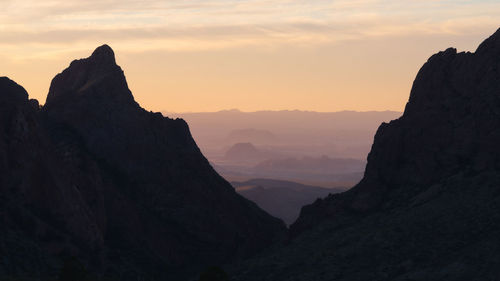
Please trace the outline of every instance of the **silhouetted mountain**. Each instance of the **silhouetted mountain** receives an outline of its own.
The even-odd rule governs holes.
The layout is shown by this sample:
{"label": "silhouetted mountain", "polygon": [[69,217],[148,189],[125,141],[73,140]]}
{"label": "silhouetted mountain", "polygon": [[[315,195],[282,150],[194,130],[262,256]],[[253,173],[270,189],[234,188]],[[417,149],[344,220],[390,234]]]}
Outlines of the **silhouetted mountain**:
{"label": "silhouetted mountain", "polygon": [[500,28],[495,34],[482,43],[474,53],[459,53],[451,48],[432,56],[417,74],[403,117],[379,127],[369,157],[364,177],[359,184],[347,192],[331,195],[303,208],[297,222],[291,227],[292,237],[288,245],[234,269],[234,280],[498,280],[500,273],[500,113]]}
{"label": "silhouetted mountain", "polygon": [[40,108],[37,101],[31,100],[23,88],[6,78],[0,78],[0,141],[0,154],[1,192],[0,217],[3,229],[0,233],[1,256],[0,277],[8,276],[41,279],[55,277],[64,260],[76,257],[94,274],[110,276],[122,280],[183,280],[210,265],[219,264],[249,256],[266,247],[281,236],[285,228],[281,221],[272,217],[236,193],[229,183],[217,174],[202,155],[191,136],[186,122],[163,117],[160,113],[147,112],[136,103],[128,87],[122,69],[116,64],[113,50],[105,45],[96,49],[90,58],[73,61],[69,67],[54,78],[44,107]]}
{"label": "silhouetted mountain", "polygon": [[325,196],[331,193],[338,193],[348,189],[339,187],[333,188],[326,188],[315,186],[306,185],[288,181],[269,179],[253,179],[243,182],[230,182],[235,187],[237,192],[255,203],[270,214],[281,219],[290,226],[297,218],[300,212],[301,207],[305,205],[310,204],[317,199]]}

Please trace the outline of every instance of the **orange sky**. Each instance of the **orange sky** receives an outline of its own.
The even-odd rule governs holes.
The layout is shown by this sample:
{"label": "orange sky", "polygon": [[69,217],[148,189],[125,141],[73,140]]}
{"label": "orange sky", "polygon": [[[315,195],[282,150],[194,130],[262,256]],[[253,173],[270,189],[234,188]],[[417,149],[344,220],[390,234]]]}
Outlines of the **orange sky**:
{"label": "orange sky", "polygon": [[39,99],[43,104],[52,77],[67,67],[72,59],[86,57],[99,45],[107,43],[115,50],[117,61],[124,69],[130,87],[139,103],[148,110],[177,112],[196,111],[213,111],[235,108],[245,111],[293,109],[323,111],[354,110],[403,110],[413,79],[421,65],[434,53],[452,46],[461,50],[474,51],[478,44],[500,26],[500,1],[400,0],[307,0],[248,0],[163,1],[107,0],[67,1],[0,0],[0,75],[10,77],[25,87],[32,97]]}

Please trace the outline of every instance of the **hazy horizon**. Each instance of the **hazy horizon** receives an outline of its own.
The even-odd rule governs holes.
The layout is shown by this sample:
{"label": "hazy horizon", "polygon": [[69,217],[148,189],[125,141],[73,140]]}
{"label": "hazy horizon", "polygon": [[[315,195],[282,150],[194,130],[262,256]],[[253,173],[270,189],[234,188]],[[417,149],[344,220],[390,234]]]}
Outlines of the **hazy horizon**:
{"label": "hazy horizon", "polygon": [[230,109],[223,109],[215,111],[196,111],[176,112],[164,110],[159,111],[164,114],[181,114],[216,113],[230,112],[247,113],[251,113],[274,112],[292,112],[315,113],[335,113],[350,112],[361,113],[382,112],[394,112],[401,113],[404,111],[390,110],[353,110],[347,109],[335,111],[316,111],[312,110],[290,109],[281,109],[279,110],[267,109],[251,111],[246,111],[240,110],[236,108],[232,108]]}

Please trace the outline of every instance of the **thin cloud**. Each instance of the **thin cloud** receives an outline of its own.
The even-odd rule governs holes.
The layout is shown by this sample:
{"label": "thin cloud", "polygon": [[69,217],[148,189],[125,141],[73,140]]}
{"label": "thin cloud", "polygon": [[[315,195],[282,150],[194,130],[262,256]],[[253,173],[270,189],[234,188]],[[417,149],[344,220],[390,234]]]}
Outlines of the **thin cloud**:
{"label": "thin cloud", "polygon": [[0,49],[9,51],[15,49],[10,47],[19,45],[34,46],[35,51],[41,49],[60,48],[68,49],[87,42],[112,41],[124,46],[160,49],[172,51],[187,51],[218,48],[232,48],[244,46],[269,46],[281,44],[296,44],[313,45],[380,36],[393,36],[407,33],[426,34],[459,34],[477,29],[493,28],[499,24],[500,3],[492,1],[406,0],[337,0],[333,1],[317,0],[250,0],[246,1],[226,0],[187,1],[177,0],[164,1],[110,0],[65,1],[59,0],[36,1],[30,0],[0,0]]}

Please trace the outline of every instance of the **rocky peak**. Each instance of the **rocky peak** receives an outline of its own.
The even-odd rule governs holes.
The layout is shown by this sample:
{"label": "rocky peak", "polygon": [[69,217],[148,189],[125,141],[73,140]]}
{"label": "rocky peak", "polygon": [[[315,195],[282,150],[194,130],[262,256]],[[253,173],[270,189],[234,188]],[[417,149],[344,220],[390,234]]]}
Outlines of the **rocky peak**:
{"label": "rocky peak", "polygon": [[410,98],[403,116],[379,127],[370,153],[364,177],[361,182],[347,192],[331,195],[302,208],[300,217],[291,227],[291,242],[253,263],[247,262],[233,271],[232,279],[241,281],[268,280],[397,280],[496,280],[500,274],[498,264],[489,262],[500,260],[498,248],[500,233],[500,106],[500,30],[479,46],[475,53],[458,52],[451,48],[433,55],[420,70],[413,85]]}
{"label": "rocky peak", "polygon": [[465,52],[457,53],[456,49],[450,48],[431,57],[418,73],[412,88],[409,101],[402,117],[388,124],[383,124],[378,131],[370,154],[365,178],[376,175],[378,181],[382,179],[391,186],[430,184],[461,169],[473,173],[496,168],[500,150],[495,143],[500,141],[500,136],[494,124],[500,125],[498,114],[500,110],[500,30],[482,43],[477,52],[473,53]]}
{"label": "rocky peak", "polygon": [[109,65],[116,65],[115,57],[114,52],[111,47],[105,44],[95,49],[91,56],[88,58],[91,60],[102,65],[108,64]]}
{"label": "rocky peak", "polygon": [[360,183],[344,194],[334,195],[303,208],[301,216],[291,230],[300,231],[326,217],[353,212],[368,214],[382,208],[391,208],[396,205],[408,204],[412,197],[425,192],[432,186],[439,184],[442,180],[461,173],[471,176],[493,171],[500,170],[500,148],[498,144],[500,140],[500,120],[498,112],[500,111],[500,30],[481,44],[475,53],[464,52],[458,53],[453,47],[435,54],[425,63],[416,76],[404,114],[398,119],[381,125],[377,131],[369,157],[364,177]]}
{"label": "rocky peak", "polygon": [[479,46],[476,51],[476,53],[480,54],[493,51],[494,52],[498,55],[499,53],[500,55],[500,27],[497,31],[482,43]]}
{"label": "rocky peak", "polygon": [[[117,246],[116,250],[131,249],[136,257],[145,256],[152,260],[143,263],[152,266],[158,263],[169,266],[169,280],[175,280],[173,271],[184,274],[210,263],[222,263],[232,258],[248,256],[265,247],[281,236],[285,229],[282,222],[270,216],[237,194],[229,183],[218,175],[203,156],[192,138],[187,123],[180,119],[173,120],[144,110],[134,101],[121,68],[115,64],[112,49],[105,45],[97,48],[89,58],[74,61],[68,68],[54,78],[46,104],[40,114],[50,136],[64,158],[77,166],[86,159],[79,159],[78,155],[88,155],[92,159],[96,159],[95,166],[105,184],[102,194],[108,200],[103,207],[108,215],[98,218],[107,221],[105,237]],[[93,189],[93,184],[82,184],[82,190]]]}
{"label": "rocky peak", "polygon": [[[8,279],[5,274],[24,280],[52,280],[45,274],[58,271],[60,262],[69,257],[79,258],[92,273],[108,275],[117,280],[156,280],[160,277],[170,280],[185,280],[210,265],[220,264],[250,256],[282,238],[286,230],[283,222],[272,217],[236,193],[233,187],[215,172],[196,145],[185,122],[180,119],[173,120],[145,110],[135,103],[122,70],[116,63],[112,49],[105,45],[96,49],[90,57],[73,61],[68,68],[53,79],[45,106],[39,109],[36,103],[32,104],[23,88],[6,78],[0,78],[0,182],[0,219],[3,228],[0,232],[0,245],[10,245],[2,250],[2,258],[19,268],[19,272],[10,272],[0,261],[0,280]],[[18,252],[18,245],[5,238],[9,231],[15,233],[15,240],[29,250]],[[10,190],[16,197],[5,192]]]}
{"label": "rocky peak", "polygon": [[100,104],[114,103],[118,102],[131,104],[135,104],[132,94],[129,89],[123,71],[116,63],[113,50],[107,45],[102,45],[95,50],[90,57],[73,61],[69,67],[55,77],[52,81],[46,102],[46,106],[50,107],[63,101],[70,101],[77,102],[81,99],[88,100],[84,102],[91,102],[96,99]]}
{"label": "rocky peak", "polygon": [[26,91],[23,87],[19,85],[15,82],[11,80],[7,77],[0,77],[0,102],[6,102],[10,103],[15,102],[13,103],[25,101],[28,99],[28,95]]}

